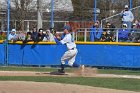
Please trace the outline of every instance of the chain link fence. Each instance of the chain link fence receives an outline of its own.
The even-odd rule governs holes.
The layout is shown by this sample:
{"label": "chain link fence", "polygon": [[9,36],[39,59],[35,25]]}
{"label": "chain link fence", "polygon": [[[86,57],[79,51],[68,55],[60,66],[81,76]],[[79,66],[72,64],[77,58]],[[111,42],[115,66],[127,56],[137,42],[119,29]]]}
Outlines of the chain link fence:
{"label": "chain link fence", "polygon": [[[117,14],[112,16],[111,16],[107,18],[101,20],[102,27],[104,27],[107,21],[108,22],[109,22],[113,24],[118,28],[120,28],[122,25],[122,21],[120,13]],[[137,19],[139,22],[140,16],[140,6],[138,6],[132,9],[131,10],[134,16],[134,19],[133,24]]]}

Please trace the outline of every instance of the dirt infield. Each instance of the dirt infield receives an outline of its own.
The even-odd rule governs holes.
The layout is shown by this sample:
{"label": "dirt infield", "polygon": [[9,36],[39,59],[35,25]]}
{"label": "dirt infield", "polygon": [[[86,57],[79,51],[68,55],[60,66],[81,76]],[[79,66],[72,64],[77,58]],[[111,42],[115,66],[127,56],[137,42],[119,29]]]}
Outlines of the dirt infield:
{"label": "dirt infield", "polygon": [[100,88],[87,86],[77,85],[67,84],[53,83],[35,82],[15,81],[0,81],[0,93],[138,93],[136,92],[128,91],[118,90],[112,89]]}
{"label": "dirt infield", "polygon": [[52,75],[48,74],[51,72],[40,72],[26,71],[0,71],[0,76],[57,76],[61,77],[59,76],[66,77],[76,77],[80,76],[85,77],[100,77],[115,78],[129,78],[136,79],[140,79],[140,76],[132,75],[122,75],[108,74],[103,74],[93,73],[89,71],[87,72],[89,73],[82,73],[82,74],[78,72],[70,73],[65,73],[68,75]]}
{"label": "dirt infield", "polygon": [[[139,93],[137,92],[128,91],[120,90],[111,89],[101,88],[94,87],[79,85],[66,84],[54,83],[48,83],[36,82],[14,81],[0,81],[0,93]],[[120,78],[135,78],[140,79],[140,76],[128,75],[121,75],[105,74],[99,74],[95,73],[91,74],[93,72],[91,71],[90,73],[82,74],[78,72],[72,73],[67,73],[67,75],[59,75],[60,78],[60,76],[65,77],[75,77],[79,76],[88,77],[106,77],[113,78],[111,77]],[[0,76],[59,76],[57,75],[50,75],[49,72],[40,72],[24,71],[0,71]]]}

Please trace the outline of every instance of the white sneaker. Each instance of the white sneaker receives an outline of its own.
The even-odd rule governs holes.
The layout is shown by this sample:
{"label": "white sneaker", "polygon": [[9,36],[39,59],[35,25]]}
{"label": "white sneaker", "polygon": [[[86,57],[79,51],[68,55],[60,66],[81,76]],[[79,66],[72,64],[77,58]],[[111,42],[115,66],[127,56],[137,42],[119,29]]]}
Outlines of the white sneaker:
{"label": "white sneaker", "polygon": [[85,65],[81,65],[80,68],[81,74],[84,74],[85,70]]}
{"label": "white sneaker", "polygon": [[84,65],[80,65],[80,67],[75,69],[74,73],[79,76],[83,76],[83,75],[85,71],[85,66]]}
{"label": "white sneaker", "polygon": [[79,67],[83,70],[86,68],[84,67],[86,66],[82,65]]}

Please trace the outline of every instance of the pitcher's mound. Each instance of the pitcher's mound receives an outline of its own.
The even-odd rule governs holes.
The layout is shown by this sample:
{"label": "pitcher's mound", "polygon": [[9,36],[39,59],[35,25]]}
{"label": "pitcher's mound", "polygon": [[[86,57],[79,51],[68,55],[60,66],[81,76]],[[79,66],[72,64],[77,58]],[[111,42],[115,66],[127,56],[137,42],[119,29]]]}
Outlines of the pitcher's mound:
{"label": "pitcher's mound", "polygon": [[58,71],[57,71],[50,72],[50,75],[67,75],[69,74],[63,73],[59,73]]}

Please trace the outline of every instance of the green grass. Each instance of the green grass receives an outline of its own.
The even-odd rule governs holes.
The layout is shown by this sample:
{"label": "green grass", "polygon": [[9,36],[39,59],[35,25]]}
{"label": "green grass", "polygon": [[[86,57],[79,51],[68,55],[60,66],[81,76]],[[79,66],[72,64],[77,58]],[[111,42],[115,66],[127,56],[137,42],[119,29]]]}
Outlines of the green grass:
{"label": "green grass", "polygon": [[[0,67],[0,71],[28,71],[41,72],[48,72],[55,71],[59,68],[54,67],[50,68],[51,67],[18,67],[12,66],[14,67]],[[73,70],[74,69],[66,68],[67,73],[68,72],[72,72]]]}
{"label": "green grass", "polygon": [[30,76],[24,77],[26,76],[22,77],[24,76],[20,77],[22,76],[1,76],[0,79],[2,81],[28,81],[43,82],[51,82],[60,83],[71,84],[84,85],[96,87],[100,87],[114,89],[124,90],[135,91],[140,92],[140,80],[136,79],[130,79],[114,78],[92,78],[88,77],[90,78],[80,77],[54,77],[38,76],[36,77],[32,76],[28,77]]}
{"label": "green grass", "polygon": [[123,70],[109,69],[99,69],[99,71],[98,69],[99,73],[104,74],[111,74],[124,75],[140,75],[140,70]]}

